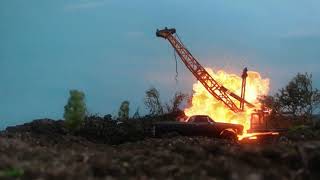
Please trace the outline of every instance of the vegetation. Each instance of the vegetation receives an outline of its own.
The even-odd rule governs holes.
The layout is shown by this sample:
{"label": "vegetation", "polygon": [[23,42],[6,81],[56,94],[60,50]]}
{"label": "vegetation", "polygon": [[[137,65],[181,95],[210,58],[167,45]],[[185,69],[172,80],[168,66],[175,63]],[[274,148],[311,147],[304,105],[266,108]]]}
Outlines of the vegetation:
{"label": "vegetation", "polygon": [[173,113],[178,111],[181,109],[179,109],[183,102],[187,100],[188,96],[188,95],[181,92],[176,92],[172,99],[171,98],[170,103],[166,103],[166,105],[165,106],[168,113]]}
{"label": "vegetation", "polygon": [[162,105],[160,99],[160,94],[156,88],[152,87],[145,92],[145,96],[144,103],[146,107],[149,111],[150,115],[162,115],[164,113]]}
{"label": "vegetation", "polygon": [[129,118],[129,105],[130,105],[129,101],[123,101],[120,106],[118,113],[118,115],[119,119],[124,120],[130,119]]}
{"label": "vegetation", "polygon": [[67,105],[63,108],[65,109],[64,114],[65,124],[67,128],[71,131],[73,131],[79,129],[84,122],[86,115],[86,105],[84,99],[85,99],[85,95],[83,92],[76,90],[71,90],[70,92],[70,96]]}
{"label": "vegetation", "polygon": [[320,108],[320,94],[319,90],[313,87],[312,79],[312,75],[307,73],[304,74],[298,73],[285,87],[281,89],[273,96],[266,96],[261,99],[261,102],[267,107],[271,108],[273,113],[272,116],[275,116],[283,114],[288,114],[292,115],[294,119],[304,119],[302,120],[311,119],[312,114],[317,111],[316,110]]}
{"label": "vegetation", "polygon": [[108,114],[104,116],[103,119],[106,120],[112,120],[112,115],[110,114]]}
{"label": "vegetation", "polygon": [[11,169],[1,170],[0,173],[0,179],[1,177],[4,178],[18,178],[22,176],[23,176],[24,172],[22,169],[16,168],[9,168]]}
{"label": "vegetation", "polygon": [[289,112],[296,116],[304,116],[310,118],[313,112],[317,107],[318,106],[320,101],[319,96],[319,92],[317,89],[313,89],[312,79],[312,75],[307,73],[303,74],[298,73],[289,83],[286,87],[281,89],[279,93],[276,94],[276,98],[278,99],[278,106],[282,112]]}
{"label": "vegetation", "polygon": [[177,117],[181,117],[185,116],[183,111],[181,110],[182,106],[188,99],[188,95],[181,92],[180,91],[176,92],[170,101],[162,104],[160,100],[160,94],[156,88],[152,87],[146,91],[146,93],[144,101],[146,107],[149,111],[149,115],[156,117],[157,120],[167,120],[165,121],[172,120],[176,120]]}

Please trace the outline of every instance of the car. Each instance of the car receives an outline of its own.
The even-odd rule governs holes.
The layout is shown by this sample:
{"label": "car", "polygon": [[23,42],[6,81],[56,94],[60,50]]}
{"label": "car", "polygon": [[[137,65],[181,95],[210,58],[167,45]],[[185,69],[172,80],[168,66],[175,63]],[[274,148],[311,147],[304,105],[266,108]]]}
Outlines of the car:
{"label": "car", "polygon": [[216,122],[207,115],[195,115],[190,117],[184,122],[173,121],[161,122],[154,123],[152,129],[153,136],[157,137],[160,136],[171,133],[177,134],[185,136],[202,136],[219,138],[223,138],[233,140],[237,140],[237,137],[243,133],[243,126],[238,124]]}

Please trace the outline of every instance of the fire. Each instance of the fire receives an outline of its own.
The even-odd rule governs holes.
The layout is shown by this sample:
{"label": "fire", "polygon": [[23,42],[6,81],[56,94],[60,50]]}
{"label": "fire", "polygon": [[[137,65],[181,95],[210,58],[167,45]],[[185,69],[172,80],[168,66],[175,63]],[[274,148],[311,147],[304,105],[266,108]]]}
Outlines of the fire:
{"label": "fire", "polygon": [[265,135],[279,135],[279,132],[261,132],[257,133],[246,133],[240,136],[238,136],[239,140],[241,140],[247,138],[250,140],[253,140],[258,139],[258,136]]}
{"label": "fire", "polygon": [[[218,122],[224,122],[236,124],[240,124],[244,126],[244,132],[245,134],[250,127],[250,120],[251,114],[254,110],[253,108],[249,108],[245,106],[244,112],[235,113],[228,108],[224,103],[216,99],[204,88],[202,84],[199,81],[193,85],[193,89],[194,93],[192,99],[192,106],[184,110],[184,111],[187,116],[198,115],[208,115],[213,119]],[[262,95],[267,95],[269,90],[269,79],[263,79],[259,73],[252,71],[248,71],[248,74],[246,86],[246,92],[245,99],[249,102],[255,105],[256,110],[260,108],[260,105],[258,101],[258,97]],[[237,75],[228,73],[222,70],[215,72],[210,68],[206,68],[209,74],[218,82],[227,88],[231,91],[240,96],[241,92],[241,88],[242,78]],[[234,99],[234,102],[239,106],[240,105],[238,101]]]}

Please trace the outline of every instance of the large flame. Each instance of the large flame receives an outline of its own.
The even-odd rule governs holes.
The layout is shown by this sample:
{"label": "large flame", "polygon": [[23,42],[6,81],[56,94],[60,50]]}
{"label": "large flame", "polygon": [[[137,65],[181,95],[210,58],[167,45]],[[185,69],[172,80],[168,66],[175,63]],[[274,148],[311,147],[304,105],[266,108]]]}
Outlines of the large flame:
{"label": "large flame", "polygon": [[[213,119],[218,122],[224,122],[236,124],[240,124],[244,126],[244,132],[245,134],[250,127],[250,120],[251,114],[254,110],[254,108],[249,108],[245,106],[244,112],[235,113],[232,111],[220,101],[215,98],[206,90],[202,84],[199,81],[193,85],[193,89],[194,93],[192,99],[192,106],[184,110],[184,111],[187,116],[198,115],[208,115]],[[246,84],[246,88],[245,99],[249,102],[255,105],[256,110],[260,108],[258,97],[262,95],[267,95],[269,88],[269,79],[263,79],[258,72],[248,71],[248,75]],[[227,88],[232,92],[240,96],[241,92],[242,78],[237,75],[228,73],[222,70],[215,72],[210,68],[206,68],[207,72],[219,83]],[[237,106],[239,107],[239,102],[235,101]]]}

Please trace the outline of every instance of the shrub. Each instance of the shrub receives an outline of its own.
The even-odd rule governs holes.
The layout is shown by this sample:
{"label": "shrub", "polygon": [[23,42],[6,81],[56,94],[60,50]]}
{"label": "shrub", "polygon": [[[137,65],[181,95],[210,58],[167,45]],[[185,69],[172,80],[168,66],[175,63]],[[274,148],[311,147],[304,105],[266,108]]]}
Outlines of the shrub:
{"label": "shrub", "polygon": [[314,138],[316,134],[315,134],[316,132],[312,130],[312,128],[308,126],[302,125],[297,125],[299,126],[294,126],[289,129],[288,133],[288,137],[291,139],[295,140],[312,139]]}
{"label": "shrub", "polygon": [[118,113],[118,115],[119,119],[123,120],[127,120],[129,117],[129,103],[130,105],[129,101],[123,101],[120,106]]}
{"label": "shrub", "polygon": [[184,102],[188,99],[188,95],[178,91],[179,92],[176,92],[172,99],[171,98],[170,102],[165,104],[165,106],[167,113],[173,113],[178,112],[180,111],[180,107],[183,103]]}
{"label": "shrub", "polygon": [[9,169],[1,170],[0,173],[0,179],[1,177],[10,179],[11,178],[19,178],[20,180],[20,176],[21,178],[24,174],[24,170],[23,169],[15,168],[11,168]]}
{"label": "shrub", "polygon": [[276,94],[275,97],[281,112],[287,112],[291,113],[296,117],[300,117],[304,119],[310,119],[313,113],[319,108],[320,102],[320,93],[318,89],[313,88],[312,75],[307,73],[304,74],[298,73],[288,84],[285,88],[280,89],[279,93]]}
{"label": "shrub", "polygon": [[106,120],[112,120],[112,115],[110,114],[106,114],[108,115],[105,115],[103,119]]}
{"label": "shrub", "polygon": [[162,105],[160,101],[160,94],[158,90],[156,88],[152,87],[145,92],[145,96],[144,103],[146,107],[149,111],[150,115],[162,115],[164,113]]}
{"label": "shrub", "polygon": [[70,97],[69,97],[67,105],[65,105],[64,110],[65,110],[64,113],[65,124],[67,128],[71,131],[73,131],[79,129],[84,122],[86,114],[86,106],[84,100],[85,96],[83,92],[76,90],[71,90],[70,93]]}

